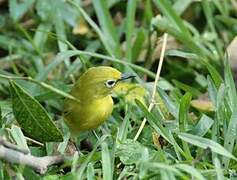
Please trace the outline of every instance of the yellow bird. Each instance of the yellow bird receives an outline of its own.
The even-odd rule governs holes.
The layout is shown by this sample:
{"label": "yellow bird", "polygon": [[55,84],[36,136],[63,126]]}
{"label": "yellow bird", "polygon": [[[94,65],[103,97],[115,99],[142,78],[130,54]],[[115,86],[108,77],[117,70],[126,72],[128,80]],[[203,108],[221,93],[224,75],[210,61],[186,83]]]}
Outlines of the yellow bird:
{"label": "yellow bird", "polygon": [[66,99],[64,105],[64,118],[71,132],[72,136],[77,136],[81,132],[97,128],[99,126],[111,115],[113,108],[113,101],[111,95],[113,89],[119,82],[129,78],[135,77],[133,76],[126,76],[117,70],[111,67],[103,66],[94,67],[87,70],[76,82],[70,94],[79,100],[77,101],[69,99]]}

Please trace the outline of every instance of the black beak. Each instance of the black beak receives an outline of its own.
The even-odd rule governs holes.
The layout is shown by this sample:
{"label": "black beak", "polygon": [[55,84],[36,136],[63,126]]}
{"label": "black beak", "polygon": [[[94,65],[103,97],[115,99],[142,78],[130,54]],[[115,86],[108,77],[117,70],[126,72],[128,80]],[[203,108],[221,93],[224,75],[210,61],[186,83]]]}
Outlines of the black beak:
{"label": "black beak", "polygon": [[137,76],[132,75],[122,74],[120,79],[117,81],[123,81],[127,79],[130,79],[135,77]]}

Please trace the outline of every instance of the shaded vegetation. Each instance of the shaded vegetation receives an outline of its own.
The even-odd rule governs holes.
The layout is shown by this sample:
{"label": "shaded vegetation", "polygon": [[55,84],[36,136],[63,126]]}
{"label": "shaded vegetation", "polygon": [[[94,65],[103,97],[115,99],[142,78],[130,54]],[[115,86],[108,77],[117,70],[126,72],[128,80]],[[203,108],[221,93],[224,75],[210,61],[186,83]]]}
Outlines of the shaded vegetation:
{"label": "shaded vegetation", "polygon": [[[67,156],[71,155],[66,162],[59,165],[50,166],[44,175],[40,175],[29,167],[21,165],[0,161],[0,179],[8,179],[15,177],[21,179],[59,179],[101,179],[215,179],[232,178],[237,176],[237,147],[236,143],[237,133],[237,94],[226,49],[237,33],[237,2],[233,0],[204,0],[200,1],[186,0],[131,0],[127,1],[119,0],[56,0],[27,0],[23,1],[11,0],[0,0],[0,135],[20,148],[27,149],[35,156],[41,156],[61,154]],[[78,154],[69,140],[70,136],[68,129],[63,120],[63,102],[65,98],[74,98],[69,93],[74,82],[88,68],[101,65],[112,66],[125,73],[131,73],[137,76],[132,82],[140,85],[137,91],[114,94],[115,106],[111,117],[100,127],[93,132],[86,132],[79,137],[79,141],[87,136],[92,143],[94,149],[90,152],[83,150]],[[164,33],[168,33],[167,45],[163,67],[157,89],[157,104],[150,113],[147,109],[151,94],[162,47],[162,38]],[[132,141],[144,117],[148,118],[147,123],[137,141]]]}

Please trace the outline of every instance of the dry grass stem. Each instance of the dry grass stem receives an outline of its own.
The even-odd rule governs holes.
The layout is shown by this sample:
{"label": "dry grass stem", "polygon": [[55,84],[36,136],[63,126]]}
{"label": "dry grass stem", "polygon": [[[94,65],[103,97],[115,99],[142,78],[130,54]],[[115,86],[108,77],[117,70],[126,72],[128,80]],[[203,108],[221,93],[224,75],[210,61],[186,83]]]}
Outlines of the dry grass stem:
{"label": "dry grass stem", "polygon": [[[152,93],[152,94],[149,107],[148,108],[149,113],[155,105],[156,104],[155,100],[156,90],[157,85],[160,75],[161,70],[162,68],[164,57],[165,52],[167,43],[167,36],[168,36],[166,32],[163,36],[163,43],[162,45],[161,54],[157,70],[155,79],[153,88]],[[134,141],[136,141],[141,133],[146,123],[147,119],[145,118],[144,118],[134,138]]]}

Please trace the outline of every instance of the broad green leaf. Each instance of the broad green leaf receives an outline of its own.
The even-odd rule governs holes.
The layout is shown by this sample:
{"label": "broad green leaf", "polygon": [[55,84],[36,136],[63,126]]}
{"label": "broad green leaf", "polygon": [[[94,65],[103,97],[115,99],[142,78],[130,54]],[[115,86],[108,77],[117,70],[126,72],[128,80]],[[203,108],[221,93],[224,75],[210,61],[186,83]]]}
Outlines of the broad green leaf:
{"label": "broad green leaf", "polygon": [[177,135],[179,136],[179,138],[189,143],[202,148],[205,149],[209,148],[214,152],[224,156],[227,157],[231,158],[237,161],[237,158],[235,157],[222,146],[219,144],[209,139],[201,137],[186,133],[181,133]]}
{"label": "broad green leaf", "polygon": [[145,147],[138,142],[136,141],[130,140],[132,139],[128,139],[122,143],[117,145],[116,154],[119,157],[123,164],[128,165],[130,165],[139,163],[139,161],[141,161],[142,154],[144,150]]}
{"label": "broad green leaf", "polygon": [[17,84],[13,81],[10,81],[10,90],[12,99],[13,113],[17,121],[27,135],[39,141],[46,142],[54,141],[57,142],[62,141],[63,139],[61,132],[58,130],[54,123],[49,116],[44,108],[31,96]]}

